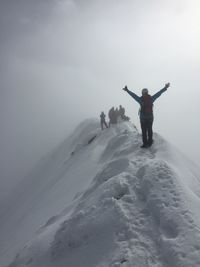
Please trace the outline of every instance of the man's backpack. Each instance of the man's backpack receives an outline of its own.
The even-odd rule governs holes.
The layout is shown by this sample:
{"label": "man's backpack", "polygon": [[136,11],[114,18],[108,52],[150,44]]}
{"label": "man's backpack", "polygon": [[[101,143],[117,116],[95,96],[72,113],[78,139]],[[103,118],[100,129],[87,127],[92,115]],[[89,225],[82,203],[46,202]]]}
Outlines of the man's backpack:
{"label": "man's backpack", "polygon": [[152,114],[153,112],[153,103],[152,98],[151,96],[147,94],[148,95],[143,95],[141,98],[141,104],[140,113],[145,114]]}

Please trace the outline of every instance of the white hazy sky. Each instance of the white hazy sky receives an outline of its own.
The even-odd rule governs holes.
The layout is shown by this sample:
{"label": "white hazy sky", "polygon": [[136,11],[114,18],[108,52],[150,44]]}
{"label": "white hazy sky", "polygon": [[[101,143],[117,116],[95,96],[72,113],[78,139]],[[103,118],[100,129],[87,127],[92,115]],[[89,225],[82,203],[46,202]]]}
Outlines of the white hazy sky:
{"label": "white hazy sky", "polygon": [[139,127],[138,110],[138,104],[121,89],[126,83],[131,90],[140,95],[142,87],[147,87],[152,94],[163,87],[166,82],[171,82],[171,88],[155,102],[154,114],[155,112],[154,130],[161,134],[179,148],[193,160],[200,164],[200,145],[199,141],[200,131],[200,121],[198,117],[200,113],[199,101],[200,97],[199,79],[200,63],[200,2],[196,0],[143,0],[139,1],[131,0],[20,0],[0,0],[0,124],[1,128],[0,139],[0,158],[1,184],[5,192],[25,174],[42,155],[49,151],[69,134],[79,122],[88,117],[97,117],[103,109],[106,113],[110,107],[122,104],[134,123]]}

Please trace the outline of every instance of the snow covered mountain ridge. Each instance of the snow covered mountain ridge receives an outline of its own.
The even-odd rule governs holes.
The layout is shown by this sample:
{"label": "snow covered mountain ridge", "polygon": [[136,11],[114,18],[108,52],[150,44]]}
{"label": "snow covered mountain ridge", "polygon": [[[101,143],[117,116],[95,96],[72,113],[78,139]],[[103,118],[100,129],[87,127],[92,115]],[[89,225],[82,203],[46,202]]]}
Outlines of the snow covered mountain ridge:
{"label": "snow covered mountain ridge", "polygon": [[[155,142],[150,149],[140,149],[141,137],[134,125],[129,122],[123,122],[101,132],[98,120],[91,119],[80,124],[73,134],[40,164],[29,179],[21,184],[13,197],[12,204],[5,215],[1,224],[0,236],[3,241],[1,245],[0,266],[19,267],[25,266],[32,267],[148,267],[191,267],[200,266],[200,216],[199,212],[200,200],[200,172],[198,168],[160,136],[155,133],[154,138]],[[18,251],[17,255],[9,265],[9,260]]]}

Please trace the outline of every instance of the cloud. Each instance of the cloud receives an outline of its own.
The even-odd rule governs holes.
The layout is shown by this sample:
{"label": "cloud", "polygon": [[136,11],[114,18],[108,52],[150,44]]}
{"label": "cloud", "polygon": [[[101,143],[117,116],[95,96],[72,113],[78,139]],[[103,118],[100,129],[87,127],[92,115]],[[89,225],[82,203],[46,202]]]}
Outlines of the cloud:
{"label": "cloud", "polygon": [[[164,134],[183,148],[185,135],[178,125],[185,128],[185,119],[189,130],[196,125],[198,135],[200,127],[196,122],[200,107],[196,101],[199,97],[198,83],[200,59],[199,48],[199,4],[196,0],[174,1],[161,2],[157,0],[143,1],[95,0],[86,1],[58,0],[30,0],[8,1],[2,0],[0,4],[0,53],[1,57],[0,68],[1,72],[0,77],[1,82],[0,99],[0,122],[3,127],[3,135],[0,139],[5,151],[4,162],[10,160],[14,177],[15,170],[14,165],[23,166],[30,166],[33,162],[67,135],[82,119],[92,116],[98,116],[101,110],[107,111],[111,106],[121,104],[125,106],[128,114],[139,127],[137,114],[138,106],[120,90],[126,84],[139,95],[142,87],[148,87],[153,94],[167,82],[171,82],[172,87],[156,106],[155,129]],[[190,146],[194,151],[198,139],[196,136]]]}

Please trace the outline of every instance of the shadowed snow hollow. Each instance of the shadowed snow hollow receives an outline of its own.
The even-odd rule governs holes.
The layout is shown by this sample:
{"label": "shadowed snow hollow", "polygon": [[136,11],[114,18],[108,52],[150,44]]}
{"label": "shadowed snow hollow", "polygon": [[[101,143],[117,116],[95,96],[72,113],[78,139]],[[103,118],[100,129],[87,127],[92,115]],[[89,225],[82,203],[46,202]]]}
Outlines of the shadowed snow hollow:
{"label": "shadowed snow hollow", "polygon": [[[18,254],[8,267],[20,267],[24,266],[39,267],[136,267],[186,267],[200,266],[200,217],[199,213],[200,197],[200,185],[199,170],[190,161],[158,135],[154,135],[155,143],[151,148],[145,150],[140,148],[141,137],[136,128],[129,122],[123,122],[101,132],[97,120],[87,120],[78,127],[72,136],[65,141],[58,149],[36,168],[28,182],[20,184],[20,198],[15,199],[15,206],[6,217],[12,221],[9,225],[3,224],[5,244],[1,253],[5,263],[8,255],[12,256],[18,249]],[[23,215],[20,222],[22,226],[17,225],[18,219]]]}

